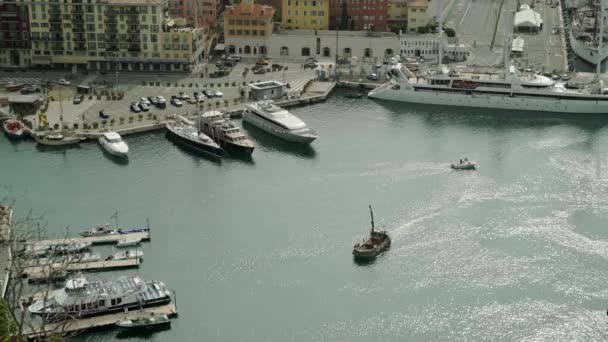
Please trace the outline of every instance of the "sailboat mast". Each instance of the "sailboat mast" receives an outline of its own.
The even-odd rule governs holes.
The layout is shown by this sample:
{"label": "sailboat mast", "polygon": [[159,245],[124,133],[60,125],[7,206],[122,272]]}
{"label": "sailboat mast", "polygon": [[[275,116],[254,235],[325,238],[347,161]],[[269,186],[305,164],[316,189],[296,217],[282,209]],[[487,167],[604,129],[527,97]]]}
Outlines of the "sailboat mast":
{"label": "sailboat mast", "polygon": [[602,51],[604,28],[604,0],[600,0],[600,5],[599,14],[596,20],[596,23],[598,19],[599,21],[599,28],[598,51],[598,62],[596,66],[596,76],[599,81],[601,70],[601,66],[603,58]]}
{"label": "sailboat mast", "polygon": [[370,237],[372,233],[373,235],[374,229],[375,231],[374,222],[373,213],[371,205],[369,205],[371,220],[371,228]]}
{"label": "sailboat mast", "polygon": [[443,55],[442,34],[443,36],[443,19],[442,8],[442,4],[441,0],[439,0],[439,12],[438,10],[439,16],[439,26],[438,47],[438,68],[441,72],[442,59]]}

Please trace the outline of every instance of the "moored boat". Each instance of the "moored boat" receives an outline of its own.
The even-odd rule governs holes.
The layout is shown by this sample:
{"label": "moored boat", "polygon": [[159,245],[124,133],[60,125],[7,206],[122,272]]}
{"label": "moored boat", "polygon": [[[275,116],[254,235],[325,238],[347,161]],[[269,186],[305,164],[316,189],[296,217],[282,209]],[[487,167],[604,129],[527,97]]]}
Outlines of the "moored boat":
{"label": "moored boat", "polygon": [[117,247],[122,248],[127,247],[138,246],[141,242],[141,238],[122,238],[124,239],[119,240],[116,246]]}
{"label": "moored boat", "polygon": [[154,312],[148,317],[142,317],[115,322],[115,326],[126,329],[147,329],[170,325],[171,322],[168,316],[164,314],[159,315],[154,315]]}
{"label": "moored boat", "polygon": [[143,251],[139,250],[125,250],[127,251],[123,251],[117,252],[105,259],[108,260],[122,260],[139,259],[143,259],[143,255],[144,255]]}
{"label": "moored boat", "polygon": [[81,236],[86,237],[102,236],[109,235],[113,235],[121,233],[120,230],[112,229],[111,229],[109,224],[104,225],[106,226],[98,226],[85,231],[80,233]]}
{"label": "moored boat", "polygon": [[3,125],[3,129],[9,139],[14,140],[18,140],[27,137],[30,131],[25,125],[24,123],[17,119],[12,118],[4,120]]}
{"label": "moored boat", "polygon": [[306,144],[312,143],[318,136],[316,132],[308,127],[303,121],[288,111],[275,105],[272,100],[265,100],[263,101],[253,102],[246,105],[246,109],[243,113],[243,121],[255,126],[271,134],[287,141]]}
{"label": "moored boat", "polygon": [[[218,143],[217,143],[207,135],[200,130],[200,127],[195,127],[182,121],[170,123],[166,124],[167,131],[167,135],[179,144],[186,146],[210,156],[217,158],[221,158],[222,154],[222,149]],[[199,119],[199,126],[201,124]]]}
{"label": "moored boat", "polygon": [[121,137],[118,133],[112,131],[110,132],[105,132],[99,137],[99,141],[101,145],[108,153],[117,157],[121,157],[122,158],[127,157],[129,149],[127,144],[123,141]]}
{"label": "moored boat", "polygon": [[22,83],[17,83],[11,82],[6,85],[5,86],[5,90],[11,92],[17,91],[21,89],[26,85]]}
{"label": "moored boat", "polygon": [[370,209],[371,221],[371,228],[369,238],[362,243],[358,243],[353,246],[353,255],[356,260],[365,261],[373,260],[375,258],[381,253],[389,248],[391,244],[391,239],[386,231],[376,231],[375,229],[372,209],[370,204],[369,209]]}
{"label": "moored boat", "polygon": [[46,132],[34,134],[34,138],[37,143],[41,145],[50,146],[61,146],[76,145],[80,143],[81,139],[79,136],[73,135],[65,135],[59,132]]}
{"label": "moored boat", "polygon": [[471,161],[466,160],[466,157],[464,160],[460,160],[459,163],[453,163],[451,164],[451,168],[457,170],[475,170],[476,168],[476,163]]}
{"label": "moored boat", "polygon": [[253,152],[255,148],[255,143],[248,137],[242,133],[241,129],[224,115],[224,113],[217,111],[209,111],[203,113],[198,119],[201,126],[201,130],[219,144],[223,149],[231,151],[231,152],[244,154],[250,156]]}
{"label": "moored boat", "polygon": [[344,96],[344,97],[352,99],[359,99],[363,97],[363,94],[361,93],[346,93]]}
{"label": "moored boat", "polygon": [[126,309],[134,309],[164,305],[171,301],[170,293],[163,282],[157,281],[147,281],[136,275],[120,277],[114,281],[103,279],[89,282],[84,276],[80,275],[68,280],[63,288],[44,300],[37,301],[28,307],[28,311],[33,314],[44,315],[48,317],[66,316],[73,317],[87,317],[118,312],[122,312]]}

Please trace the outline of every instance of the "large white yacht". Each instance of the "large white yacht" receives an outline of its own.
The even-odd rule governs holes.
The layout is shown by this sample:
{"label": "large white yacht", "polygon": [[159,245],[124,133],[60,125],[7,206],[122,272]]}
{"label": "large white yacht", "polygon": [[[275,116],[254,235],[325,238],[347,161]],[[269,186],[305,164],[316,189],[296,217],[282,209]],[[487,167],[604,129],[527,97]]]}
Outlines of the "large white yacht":
{"label": "large white yacht", "polygon": [[253,102],[246,105],[246,109],[243,113],[243,120],[271,134],[288,141],[307,144],[311,143],[319,136],[316,132],[308,127],[303,121],[286,110],[275,105],[272,100],[265,100],[263,101]]}
{"label": "large white yacht", "polygon": [[112,131],[113,132],[105,132],[100,136],[99,141],[103,148],[109,153],[115,156],[120,157],[126,157],[128,153],[129,149],[126,143],[122,140],[121,136],[117,133]]}

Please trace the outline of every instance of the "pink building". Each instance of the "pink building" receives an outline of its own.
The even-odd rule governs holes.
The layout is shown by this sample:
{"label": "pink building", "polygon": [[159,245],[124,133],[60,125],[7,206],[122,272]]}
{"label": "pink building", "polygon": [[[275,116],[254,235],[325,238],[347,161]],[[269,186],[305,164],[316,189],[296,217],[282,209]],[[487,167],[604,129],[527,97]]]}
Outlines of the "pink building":
{"label": "pink building", "polygon": [[[178,17],[185,18],[188,24],[194,25],[194,24],[198,17],[198,26],[207,26],[211,27],[215,25],[217,18],[217,0],[169,0],[169,14],[173,17]],[[197,7],[198,9],[198,16],[197,13]]]}

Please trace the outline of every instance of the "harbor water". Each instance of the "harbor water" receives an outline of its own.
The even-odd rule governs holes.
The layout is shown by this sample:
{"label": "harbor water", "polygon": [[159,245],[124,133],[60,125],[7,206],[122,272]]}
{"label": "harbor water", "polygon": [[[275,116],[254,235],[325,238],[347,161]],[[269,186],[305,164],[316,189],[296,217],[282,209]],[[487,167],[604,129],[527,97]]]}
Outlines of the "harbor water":
{"label": "harbor water", "polygon": [[[176,293],[179,316],[170,330],[146,334],[131,340],[178,341],[509,341],[598,341],[608,339],[606,310],[608,305],[608,159],[608,117],[506,112],[435,107],[344,98],[340,90],[325,103],[290,110],[319,132],[320,137],[309,147],[294,147],[247,126],[245,131],[258,143],[252,160],[224,159],[221,163],[210,161],[170,143],[161,132],[125,137],[130,149],[128,162],[119,162],[104,154],[96,142],[65,150],[40,151],[33,143],[12,143],[0,136],[0,183],[16,197],[18,215],[31,209],[44,215],[52,237],[111,221],[110,216],[118,209],[120,227],[135,228],[150,220],[152,241],[141,246],[146,256],[140,270],[97,273],[101,278],[137,272],[145,277],[164,281]],[[351,247],[369,232],[368,204],[373,204],[376,226],[385,226],[393,239],[392,248],[371,264],[354,264]],[[73,341],[120,341],[117,330],[108,329],[74,337]],[[477,171],[452,171],[449,164],[465,157],[478,163]]]}

